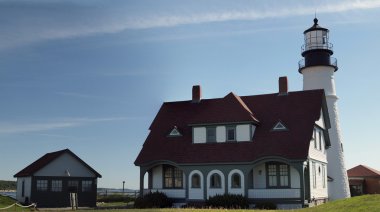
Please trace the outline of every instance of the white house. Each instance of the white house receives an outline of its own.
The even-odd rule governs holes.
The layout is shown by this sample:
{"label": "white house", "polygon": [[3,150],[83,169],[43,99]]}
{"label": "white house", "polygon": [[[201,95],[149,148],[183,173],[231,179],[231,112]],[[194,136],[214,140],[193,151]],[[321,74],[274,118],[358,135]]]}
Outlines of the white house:
{"label": "white house", "polygon": [[101,178],[102,176],[67,148],[59,151],[48,153],[26,167],[13,176],[17,178],[17,190],[16,197],[17,201],[24,203],[36,202],[38,207],[70,207],[70,193],[76,193],[78,206],[87,206],[92,207],[96,206],[97,184],[97,178]]}
{"label": "white house", "polygon": [[[252,204],[269,201],[277,204],[277,208],[299,208],[322,203],[330,199],[349,197],[345,185],[348,176],[343,174],[344,164],[336,107],[336,98],[333,74],[337,69],[336,59],[331,58],[332,46],[328,41],[328,30],[319,26],[316,18],[313,26],[305,31],[305,44],[302,50],[303,59],[299,64],[299,72],[304,76],[304,91],[288,92],[287,77],[279,78],[279,93],[249,96],[239,96],[231,93],[222,98],[208,99],[201,99],[201,86],[193,86],[192,101],[167,102],[163,104],[150,127],[150,132],[134,164],[140,167],[140,191],[142,195],[145,191],[144,178],[146,174],[148,179],[147,191],[161,191],[178,203],[203,202],[211,196],[218,194],[240,194],[248,198]],[[330,184],[333,189],[329,189]]]}

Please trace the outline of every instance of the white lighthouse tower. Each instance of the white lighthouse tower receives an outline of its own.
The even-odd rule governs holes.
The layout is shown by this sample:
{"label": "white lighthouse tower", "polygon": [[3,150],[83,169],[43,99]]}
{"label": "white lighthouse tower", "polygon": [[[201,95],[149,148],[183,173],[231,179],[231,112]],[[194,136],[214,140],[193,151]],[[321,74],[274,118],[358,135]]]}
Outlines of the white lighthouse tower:
{"label": "white lighthouse tower", "polygon": [[320,89],[324,89],[325,91],[331,125],[329,132],[331,143],[331,147],[327,151],[327,158],[328,162],[327,169],[327,174],[330,178],[328,185],[329,200],[333,200],[351,197],[350,193],[346,169],[345,166],[342,138],[340,130],[337,103],[338,98],[336,94],[334,76],[334,72],[338,70],[337,64],[337,60],[331,56],[333,53],[333,45],[329,41],[329,30],[318,25],[318,19],[315,17],[313,26],[304,31],[304,44],[302,47],[302,56],[305,58],[299,62],[299,71],[303,76],[303,90]]}

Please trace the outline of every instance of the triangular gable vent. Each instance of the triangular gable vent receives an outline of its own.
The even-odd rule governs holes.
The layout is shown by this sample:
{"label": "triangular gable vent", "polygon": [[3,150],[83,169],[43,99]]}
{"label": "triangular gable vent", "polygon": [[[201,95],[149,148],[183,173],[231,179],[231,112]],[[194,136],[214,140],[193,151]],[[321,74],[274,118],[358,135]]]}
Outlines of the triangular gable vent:
{"label": "triangular gable vent", "polygon": [[174,127],[169,134],[169,136],[182,136],[182,135],[177,128],[177,126],[174,126]]}
{"label": "triangular gable vent", "polygon": [[278,122],[277,123],[273,128],[272,130],[275,131],[279,131],[288,130],[286,126],[280,121]]}

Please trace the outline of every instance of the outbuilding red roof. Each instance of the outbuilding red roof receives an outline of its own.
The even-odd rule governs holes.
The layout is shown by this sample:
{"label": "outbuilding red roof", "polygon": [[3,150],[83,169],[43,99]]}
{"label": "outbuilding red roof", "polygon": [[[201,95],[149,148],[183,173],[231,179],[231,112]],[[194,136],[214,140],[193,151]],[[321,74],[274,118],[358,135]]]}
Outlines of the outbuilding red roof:
{"label": "outbuilding red roof", "polygon": [[65,153],[67,153],[71,155],[75,158],[90,170],[98,177],[101,178],[101,175],[97,172],[81,159],[71,151],[69,149],[65,149],[59,151],[48,153],[43,156],[28,166],[21,170],[21,171],[14,175],[14,177],[20,177],[33,176],[33,174],[41,169],[47,165],[51,162],[58,158]]}
{"label": "outbuilding red roof", "polygon": [[[315,122],[319,119],[322,108],[327,113],[324,90],[310,90],[306,91],[290,92],[286,95],[271,94],[240,97],[232,93],[223,98],[209,99],[202,99],[198,104],[191,101],[165,102],[161,107],[150,127],[150,132],[134,164],[140,166],[157,161],[168,160],[179,164],[210,163],[251,162],[257,159],[270,156],[276,156],[291,159],[298,159],[305,160],[308,156],[308,151]],[[237,123],[247,123],[247,121],[257,126],[252,141],[243,142],[209,143],[192,144],[192,126],[199,125]],[[280,121],[289,129],[285,131],[272,131],[273,127]],[[175,137],[167,137],[175,125],[183,136]],[[326,122],[329,128],[329,118],[325,117]]]}
{"label": "outbuilding red roof", "polygon": [[352,168],[347,171],[348,177],[380,177],[380,171],[374,169],[364,165],[359,165],[357,166]]}

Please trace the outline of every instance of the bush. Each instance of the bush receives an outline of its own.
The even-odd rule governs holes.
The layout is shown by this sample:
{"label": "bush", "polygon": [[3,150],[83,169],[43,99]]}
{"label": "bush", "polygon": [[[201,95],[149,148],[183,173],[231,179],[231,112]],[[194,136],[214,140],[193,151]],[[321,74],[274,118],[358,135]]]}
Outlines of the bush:
{"label": "bush", "polygon": [[160,192],[157,191],[157,192],[147,194],[142,197],[140,197],[136,198],[134,205],[135,208],[164,208],[171,207],[172,205],[172,203],[168,197],[164,193]]}
{"label": "bush", "polygon": [[105,203],[114,202],[129,202],[134,201],[134,197],[126,196],[128,195],[116,194],[110,194],[112,195],[102,196],[98,196],[97,199],[98,202],[107,202]]}
{"label": "bush", "polygon": [[275,203],[271,202],[260,202],[262,203],[257,203],[255,206],[256,209],[274,210],[277,209],[277,205]]}
{"label": "bush", "polygon": [[236,209],[245,209],[249,207],[249,202],[247,198],[242,196],[243,195],[229,194],[225,194],[223,195],[218,195],[211,197],[206,201],[206,205],[213,208],[217,208]]}

